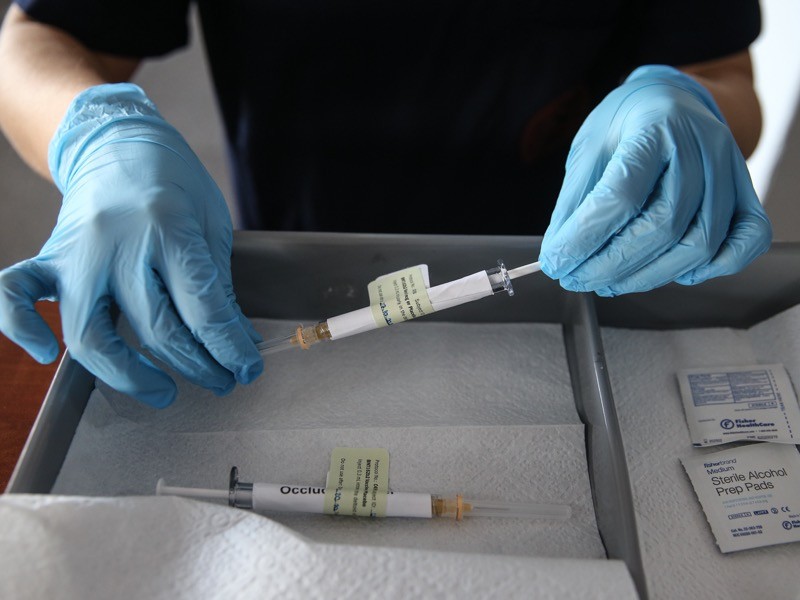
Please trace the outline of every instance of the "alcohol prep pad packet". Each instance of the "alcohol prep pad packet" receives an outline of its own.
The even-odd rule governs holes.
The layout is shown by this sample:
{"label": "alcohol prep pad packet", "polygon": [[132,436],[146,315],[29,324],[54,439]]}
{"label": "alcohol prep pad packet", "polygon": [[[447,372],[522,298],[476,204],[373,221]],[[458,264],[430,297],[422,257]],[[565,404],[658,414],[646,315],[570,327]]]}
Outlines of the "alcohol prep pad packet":
{"label": "alcohol prep pad packet", "polygon": [[800,541],[800,454],[794,446],[754,443],[712,454],[682,459],[682,462],[704,511],[720,550],[724,553],[764,546]]}
{"label": "alcohol prep pad packet", "polygon": [[678,371],[678,379],[686,417],[693,445],[700,447],[748,440],[795,444],[800,443],[800,409],[792,383],[784,366],[779,364],[688,369]]}

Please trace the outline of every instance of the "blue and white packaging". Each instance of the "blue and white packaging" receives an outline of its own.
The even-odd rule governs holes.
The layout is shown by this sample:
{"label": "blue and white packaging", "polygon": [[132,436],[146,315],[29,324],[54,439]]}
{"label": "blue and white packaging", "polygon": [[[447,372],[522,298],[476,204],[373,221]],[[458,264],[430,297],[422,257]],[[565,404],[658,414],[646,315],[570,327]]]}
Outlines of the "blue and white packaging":
{"label": "blue and white packaging", "polygon": [[800,455],[794,446],[759,443],[754,443],[716,453],[682,459],[683,465],[690,479],[721,552],[726,553],[752,548],[800,541]]}
{"label": "blue and white packaging", "polygon": [[792,444],[800,444],[800,409],[794,389],[785,367],[780,364],[688,369],[678,371],[678,379],[686,417],[693,445],[699,447],[710,446],[739,441],[762,441]]}

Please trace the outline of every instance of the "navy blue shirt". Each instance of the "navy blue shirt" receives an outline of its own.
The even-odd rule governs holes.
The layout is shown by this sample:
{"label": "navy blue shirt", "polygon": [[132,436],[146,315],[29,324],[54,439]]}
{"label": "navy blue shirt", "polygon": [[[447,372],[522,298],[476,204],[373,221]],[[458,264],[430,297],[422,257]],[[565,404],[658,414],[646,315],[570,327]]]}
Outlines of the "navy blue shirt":
{"label": "navy blue shirt", "polygon": [[[394,2],[378,0],[198,0],[205,43],[225,126],[237,197],[245,227],[253,229],[477,234],[541,234],[546,227],[564,175],[564,164],[570,141],[590,109],[637,65],[657,63],[681,66],[743,51],[760,33],[758,0],[669,1],[581,0],[437,0]],[[187,44],[189,0],[140,0],[134,3],[105,0],[16,0],[31,17],[66,30],[93,50],[143,58],[165,54]]]}

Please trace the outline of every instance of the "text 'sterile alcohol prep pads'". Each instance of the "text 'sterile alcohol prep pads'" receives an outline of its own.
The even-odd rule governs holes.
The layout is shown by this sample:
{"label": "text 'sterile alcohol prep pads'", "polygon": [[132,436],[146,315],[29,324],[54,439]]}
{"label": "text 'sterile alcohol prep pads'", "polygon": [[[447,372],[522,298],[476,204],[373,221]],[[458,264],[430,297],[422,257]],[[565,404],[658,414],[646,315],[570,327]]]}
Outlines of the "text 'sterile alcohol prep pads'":
{"label": "text 'sterile alcohol prep pads'", "polygon": [[681,460],[702,506],[720,550],[724,553],[764,546],[800,541],[800,455],[794,446],[763,443],[755,443],[716,453]]}
{"label": "text 'sterile alcohol prep pads'", "polygon": [[781,363],[749,366],[688,369],[678,371],[678,379],[686,417],[693,444],[698,447],[750,440],[794,444],[800,443],[800,409],[794,389],[785,367]]}

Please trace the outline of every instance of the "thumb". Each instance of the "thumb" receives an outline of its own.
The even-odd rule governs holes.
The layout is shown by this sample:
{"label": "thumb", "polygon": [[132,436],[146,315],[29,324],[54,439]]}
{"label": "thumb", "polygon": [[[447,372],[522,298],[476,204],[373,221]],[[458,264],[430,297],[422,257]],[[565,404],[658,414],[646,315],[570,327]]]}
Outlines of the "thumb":
{"label": "thumb", "polygon": [[0,272],[0,329],[8,338],[21,347],[37,361],[44,364],[54,361],[59,354],[59,346],[55,335],[34,308],[34,303],[39,300],[54,297],[56,293],[55,277],[46,271],[42,265],[34,258],[22,262],[7,268]]}

